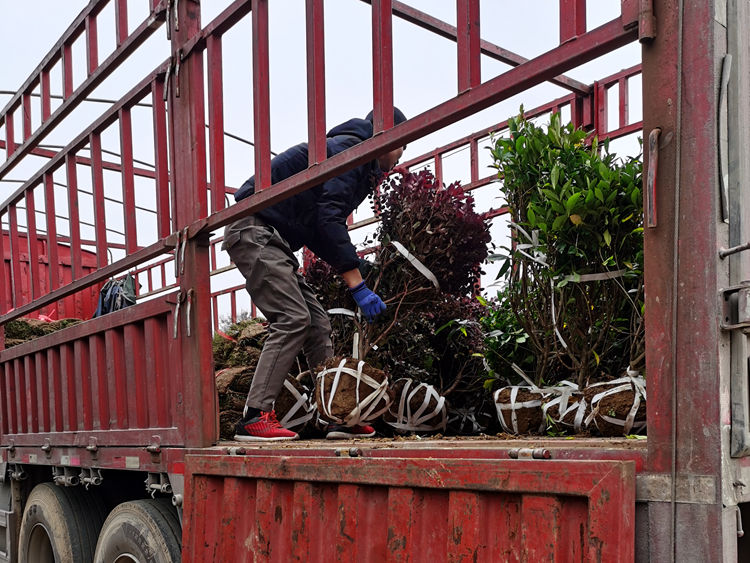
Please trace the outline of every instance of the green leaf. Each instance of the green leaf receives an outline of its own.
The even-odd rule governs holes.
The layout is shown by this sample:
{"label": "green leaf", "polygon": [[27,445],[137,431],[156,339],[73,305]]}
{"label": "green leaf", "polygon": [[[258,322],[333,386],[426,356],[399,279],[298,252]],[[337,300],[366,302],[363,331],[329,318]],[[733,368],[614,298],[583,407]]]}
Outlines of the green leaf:
{"label": "green leaf", "polygon": [[611,244],[611,235],[608,230],[605,230],[603,234],[603,237],[605,242],[607,246],[610,246]]}
{"label": "green leaf", "polygon": [[600,187],[596,186],[594,189],[594,193],[596,198],[602,203],[604,203],[604,198],[603,193]]}
{"label": "green leaf", "polygon": [[568,218],[564,215],[559,215],[553,222],[552,226],[552,230],[555,231],[559,230],[566,221],[567,219]]}
{"label": "green leaf", "polygon": [[581,197],[581,192],[577,192],[570,196],[567,200],[565,205],[567,213],[570,214]]}
{"label": "green leaf", "polygon": [[534,212],[532,207],[529,207],[527,211],[527,219],[531,226],[535,226],[536,222],[536,216]]}
{"label": "green leaf", "polygon": [[553,189],[556,189],[557,184],[559,177],[560,172],[560,168],[559,165],[555,164],[552,170],[550,178]]}
{"label": "green leaf", "polygon": [[516,140],[515,145],[516,150],[519,154],[524,152],[524,144],[526,140],[526,136],[520,135]]}
{"label": "green leaf", "polygon": [[554,191],[547,189],[541,189],[542,193],[548,197],[551,201],[559,202],[560,200],[558,194]]}
{"label": "green leaf", "polygon": [[480,295],[476,295],[476,298],[479,303],[484,306],[487,306],[487,301],[484,297]]}

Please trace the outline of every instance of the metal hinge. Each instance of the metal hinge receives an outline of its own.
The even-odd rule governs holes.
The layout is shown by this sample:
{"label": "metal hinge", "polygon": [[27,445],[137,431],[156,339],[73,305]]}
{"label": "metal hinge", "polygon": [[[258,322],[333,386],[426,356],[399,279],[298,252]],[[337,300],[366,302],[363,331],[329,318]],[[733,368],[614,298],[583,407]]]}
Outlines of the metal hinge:
{"label": "metal hinge", "polygon": [[512,459],[551,459],[552,457],[551,452],[545,448],[516,448],[508,451],[508,456]]}
{"label": "metal hinge", "polygon": [[744,281],[739,284],[720,290],[720,309],[721,313],[720,326],[722,330],[729,330],[746,329],[750,328],[750,281]]}

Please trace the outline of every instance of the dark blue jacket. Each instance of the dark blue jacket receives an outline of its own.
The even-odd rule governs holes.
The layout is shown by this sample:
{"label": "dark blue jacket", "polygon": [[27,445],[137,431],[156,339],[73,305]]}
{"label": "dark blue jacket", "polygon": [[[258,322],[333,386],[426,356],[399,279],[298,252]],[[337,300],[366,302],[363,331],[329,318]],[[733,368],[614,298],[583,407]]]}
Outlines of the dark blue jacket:
{"label": "dark blue jacket", "polygon": [[[319,257],[326,261],[339,273],[356,268],[360,262],[349,235],[346,222],[347,218],[372,192],[383,174],[376,161],[371,161],[260,211],[256,215],[275,228],[294,251],[305,245]],[[355,118],[333,128],[327,135],[327,155],[330,157],[371,137],[373,132],[372,121]],[[271,161],[271,183],[274,184],[308,168],[308,149],[306,142],[285,150]],[[235,200],[239,201],[254,193],[254,175],[235,194]]]}

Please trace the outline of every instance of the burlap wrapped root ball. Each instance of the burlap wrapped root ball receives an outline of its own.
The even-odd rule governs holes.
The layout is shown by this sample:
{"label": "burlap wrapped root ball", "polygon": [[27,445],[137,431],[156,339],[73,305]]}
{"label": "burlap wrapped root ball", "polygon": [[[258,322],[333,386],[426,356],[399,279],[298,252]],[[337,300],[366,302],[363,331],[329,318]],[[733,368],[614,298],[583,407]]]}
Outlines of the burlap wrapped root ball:
{"label": "burlap wrapped root ball", "polygon": [[571,431],[575,433],[579,433],[585,430],[585,420],[590,411],[589,405],[585,399],[583,393],[579,391],[578,386],[572,383],[544,389],[546,395],[543,401],[542,410],[546,424],[558,430]]}
{"label": "burlap wrapped root ball", "polygon": [[388,387],[388,378],[386,373],[359,360],[351,358],[334,357],[327,360],[316,375],[315,399],[319,417],[323,422],[346,426],[353,426],[370,423],[383,414],[388,408],[392,400],[392,394]]}
{"label": "burlap wrapped root ball", "polygon": [[415,381],[409,378],[402,378],[392,384],[391,389],[394,394],[394,399],[383,418],[386,423],[400,433],[418,432],[445,431],[447,422],[447,410],[445,400],[432,385]]}
{"label": "burlap wrapped root ball", "polygon": [[275,402],[274,408],[278,419],[281,425],[286,428],[300,433],[310,430],[313,424],[316,413],[315,405],[312,400],[312,392],[302,383],[292,376],[288,376],[280,393]]}
{"label": "burlap wrapped root ball", "polygon": [[523,386],[509,386],[498,390],[493,394],[499,422],[504,432],[518,435],[533,434],[541,434],[545,429],[545,421],[542,406],[546,394],[541,389]]}
{"label": "burlap wrapped root ball", "polygon": [[639,376],[627,376],[613,381],[594,384],[587,387],[584,391],[585,400],[590,404],[590,411],[586,418],[585,423],[591,431],[595,431],[602,436],[623,436],[645,432],[646,428],[646,383],[644,378]]}

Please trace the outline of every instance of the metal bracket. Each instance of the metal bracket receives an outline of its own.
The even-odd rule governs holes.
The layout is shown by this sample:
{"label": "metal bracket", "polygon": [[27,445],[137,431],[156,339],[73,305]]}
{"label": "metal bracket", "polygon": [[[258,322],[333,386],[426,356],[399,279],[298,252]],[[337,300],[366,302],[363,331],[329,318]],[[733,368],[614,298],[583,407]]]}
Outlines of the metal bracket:
{"label": "metal bracket", "polygon": [[725,330],[750,329],[750,281],[744,281],[739,284],[721,290],[719,295],[721,316],[720,323],[720,329]]}
{"label": "metal bracket", "polygon": [[171,15],[173,7],[173,0],[167,0],[166,11],[166,28],[167,40],[171,40]]}
{"label": "metal bracket", "polygon": [[24,467],[20,464],[11,464],[11,469],[10,476],[12,480],[19,481],[25,480],[28,476],[24,469]]}
{"label": "metal bracket", "polygon": [[56,485],[63,486],[76,486],[80,484],[80,478],[76,471],[69,467],[65,467],[53,466],[52,469],[53,481]]}
{"label": "metal bracket", "polygon": [[193,299],[195,292],[193,288],[190,288],[187,292],[186,322],[186,333],[187,337],[191,337],[191,323],[192,307]]}
{"label": "metal bracket", "polygon": [[174,58],[170,57],[168,66],[165,72],[165,86],[163,94],[163,101],[168,102],[172,79],[171,78],[174,66]]}
{"label": "metal bracket", "polygon": [[645,199],[644,204],[646,219],[646,225],[650,228],[655,228],[658,221],[656,199],[656,186],[658,169],[659,149],[659,140],[661,132],[661,128],[655,128],[650,132],[648,142],[648,153],[649,157],[645,191],[644,194]]}
{"label": "metal bracket", "polygon": [[177,301],[175,305],[174,317],[173,324],[173,339],[177,339],[178,335],[179,321],[179,316],[181,305],[185,298],[184,293],[180,290],[176,295]]}
{"label": "metal bracket", "polygon": [[169,476],[165,473],[149,473],[146,480],[146,490],[153,498],[157,493],[172,494],[172,487],[169,481]]}
{"label": "metal bracket", "polygon": [[100,469],[94,468],[82,468],[80,472],[80,480],[81,482],[87,490],[92,485],[97,486],[101,485],[103,481],[103,477]]}
{"label": "metal bracket", "polygon": [[174,74],[175,86],[175,97],[178,98],[180,97],[180,84],[179,77],[181,65],[182,54],[182,50],[179,50],[176,59],[176,65]]}
{"label": "metal bracket", "polygon": [[508,451],[508,456],[512,459],[551,459],[552,457],[551,452],[545,448],[516,448]]}
{"label": "metal bracket", "polygon": [[86,447],[86,450],[90,452],[93,456],[97,453],[98,449],[98,439],[95,437],[89,437],[89,443]]}
{"label": "metal bracket", "polygon": [[160,436],[155,435],[151,437],[151,444],[146,447],[146,451],[153,455],[157,455],[161,453],[160,440]]}

